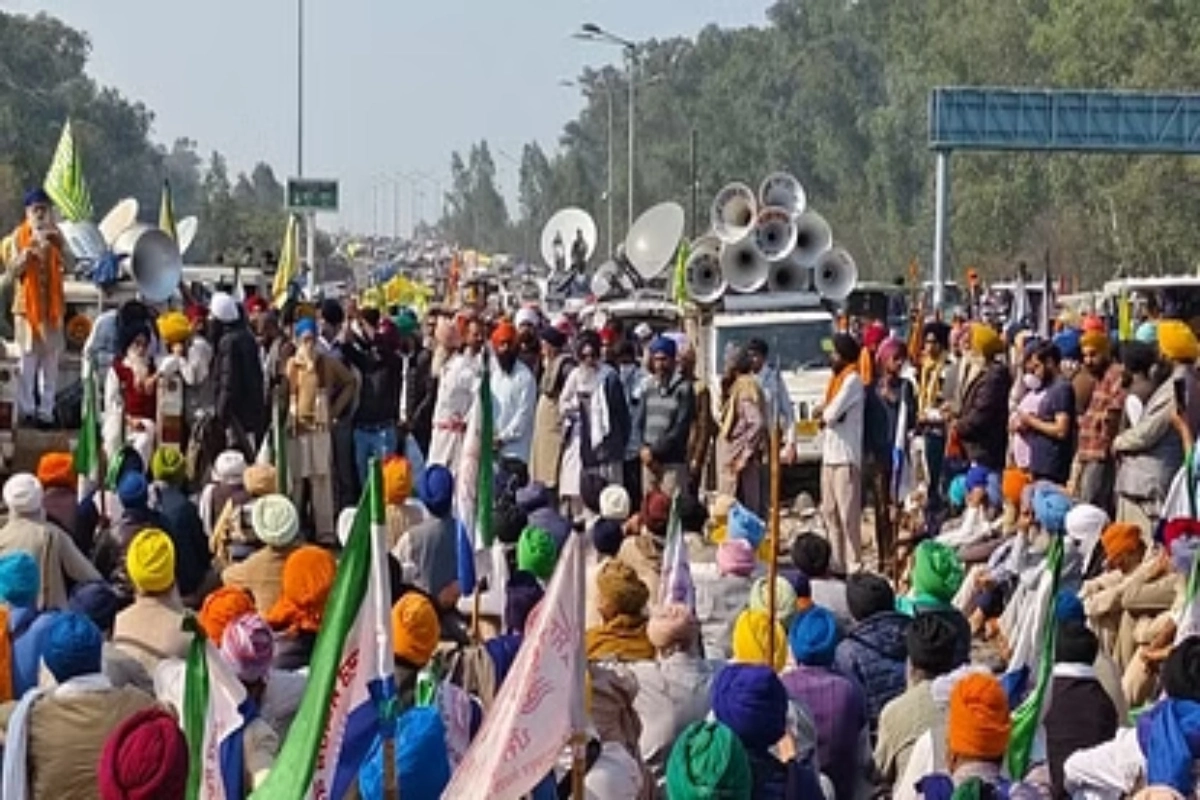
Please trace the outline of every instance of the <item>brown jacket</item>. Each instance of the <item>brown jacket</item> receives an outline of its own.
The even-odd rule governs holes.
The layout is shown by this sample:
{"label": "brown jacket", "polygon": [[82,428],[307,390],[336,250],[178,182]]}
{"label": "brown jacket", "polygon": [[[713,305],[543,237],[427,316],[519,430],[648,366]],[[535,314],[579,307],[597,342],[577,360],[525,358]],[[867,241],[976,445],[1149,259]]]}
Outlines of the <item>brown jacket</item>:
{"label": "brown jacket", "polygon": [[282,574],[285,562],[294,548],[280,549],[267,546],[258,550],[241,562],[225,568],[222,574],[222,580],[225,585],[246,589],[253,594],[259,613],[265,614],[274,606],[282,591]]}
{"label": "brown jacket", "polygon": [[711,390],[704,380],[694,381],[696,412],[688,442],[688,468],[697,473],[702,473],[706,465],[717,429],[712,400]]}
{"label": "brown jacket", "polygon": [[[316,359],[316,372],[319,386],[325,391],[328,399],[329,422],[337,421],[348,409],[355,396],[357,386],[354,376],[346,366],[338,359],[318,352]],[[292,357],[288,359],[286,369],[289,390],[293,395],[299,390],[298,372],[300,368]]]}
{"label": "brown jacket", "polygon": [[55,525],[18,517],[10,517],[9,522],[0,529],[0,555],[18,551],[27,552],[37,560],[41,572],[39,604],[39,609],[66,609],[68,600],[67,578],[77,583],[100,580],[101,576],[89,560],[78,549],[70,537]]}
{"label": "brown jacket", "polygon": [[131,606],[118,613],[114,623],[113,643],[144,666],[151,677],[160,661],[172,658],[186,658],[191,638],[182,628],[184,613],[182,603],[173,589],[169,595],[139,595]]}
{"label": "brown jacket", "polygon": [[154,698],[141,690],[126,687],[69,695],[51,695],[37,700],[31,711],[29,723],[28,757],[30,800],[86,800],[100,797],[96,776],[97,768],[106,739],[122,721],[140,711],[156,705]]}

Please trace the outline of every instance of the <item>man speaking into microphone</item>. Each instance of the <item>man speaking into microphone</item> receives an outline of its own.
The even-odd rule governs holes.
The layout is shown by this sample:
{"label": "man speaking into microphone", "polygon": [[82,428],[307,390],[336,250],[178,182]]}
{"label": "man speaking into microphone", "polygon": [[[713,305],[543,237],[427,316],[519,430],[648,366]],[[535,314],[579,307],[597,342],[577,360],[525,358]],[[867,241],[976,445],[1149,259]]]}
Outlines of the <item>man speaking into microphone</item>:
{"label": "man speaking into microphone", "polygon": [[53,208],[50,198],[42,188],[27,191],[24,198],[25,219],[0,245],[0,256],[8,277],[14,284],[14,339],[21,356],[17,405],[23,424],[35,423],[41,428],[53,427],[59,363],[64,345],[64,257],[62,239],[53,218]]}

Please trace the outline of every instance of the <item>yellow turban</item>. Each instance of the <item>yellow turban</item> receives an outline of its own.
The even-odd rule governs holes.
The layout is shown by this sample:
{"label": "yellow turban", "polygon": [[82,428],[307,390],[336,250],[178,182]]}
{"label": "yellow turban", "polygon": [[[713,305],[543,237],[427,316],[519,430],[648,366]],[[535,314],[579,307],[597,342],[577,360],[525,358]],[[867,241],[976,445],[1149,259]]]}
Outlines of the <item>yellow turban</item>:
{"label": "yellow turban", "polygon": [[972,350],[987,359],[992,359],[1004,351],[1004,343],[997,332],[991,326],[981,323],[975,323],[970,326],[971,346]]}
{"label": "yellow turban", "polygon": [[732,636],[732,652],[733,660],[739,663],[769,665],[777,672],[785,667],[788,644],[786,632],[782,625],[776,622],[774,628],[774,664],[768,664],[768,653],[770,649],[770,617],[769,612],[749,609],[742,612],[736,620]]}
{"label": "yellow turban", "polygon": [[1094,350],[1103,355],[1108,355],[1111,350],[1111,342],[1109,338],[1105,333],[1097,331],[1088,331],[1082,334],[1080,341],[1081,348]]}
{"label": "yellow turban", "polygon": [[165,592],[175,584],[175,548],[168,534],[158,528],[148,528],[137,534],[129,544],[126,556],[126,566],[129,577],[135,589],[140,593],[155,594]]}
{"label": "yellow turban", "polygon": [[1191,363],[1200,359],[1200,344],[1192,330],[1183,321],[1171,319],[1172,320],[1161,320],[1158,325],[1158,342],[1160,350],[1163,356],[1173,361],[1181,363]]}
{"label": "yellow turban", "polygon": [[180,311],[172,311],[160,315],[156,321],[160,338],[168,345],[184,343],[192,333],[192,329],[187,317]]}

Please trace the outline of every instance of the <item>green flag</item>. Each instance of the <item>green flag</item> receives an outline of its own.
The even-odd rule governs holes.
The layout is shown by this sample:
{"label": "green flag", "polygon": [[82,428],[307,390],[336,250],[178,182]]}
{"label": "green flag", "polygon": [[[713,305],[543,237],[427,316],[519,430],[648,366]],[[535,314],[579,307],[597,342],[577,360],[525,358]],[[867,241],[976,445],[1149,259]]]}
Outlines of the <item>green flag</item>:
{"label": "green flag", "polygon": [[686,275],[686,266],[690,253],[690,245],[685,239],[680,245],[678,249],[672,285],[672,299],[678,306],[683,306],[688,298]]}
{"label": "green flag", "polygon": [[1012,714],[1012,728],[1006,758],[1006,764],[1010,775],[1015,780],[1022,780],[1029,768],[1033,745],[1041,720],[1042,710],[1051,678],[1054,656],[1056,626],[1055,609],[1060,580],[1063,555],[1063,539],[1056,536],[1052,540],[1046,563],[1052,576],[1051,590],[1048,602],[1042,612],[1043,634],[1038,651],[1040,655],[1035,678],[1037,683],[1035,688]]}
{"label": "green flag", "polygon": [[85,493],[100,482],[100,426],[95,387],[94,368],[88,368],[83,379],[84,395],[82,409],[82,419],[79,436],[73,456],[73,464],[76,474],[80,477],[80,493]]}
{"label": "green flag", "polygon": [[73,222],[82,222],[91,220],[93,213],[93,206],[88,187],[84,178],[80,154],[74,140],[71,121],[68,119],[65,123],[49,169],[44,181],[44,188],[65,220]]}
{"label": "green flag", "polygon": [[494,538],[492,522],[493,508],[495,432],[494,427],[494,412],[490,382],[490,360],[485,349],[483,357],[483,366],[478,399],[479,407],[479,443],[480,447],[479,466],[476,478],[475,528],[476,541],[487,547],[491,546]]}

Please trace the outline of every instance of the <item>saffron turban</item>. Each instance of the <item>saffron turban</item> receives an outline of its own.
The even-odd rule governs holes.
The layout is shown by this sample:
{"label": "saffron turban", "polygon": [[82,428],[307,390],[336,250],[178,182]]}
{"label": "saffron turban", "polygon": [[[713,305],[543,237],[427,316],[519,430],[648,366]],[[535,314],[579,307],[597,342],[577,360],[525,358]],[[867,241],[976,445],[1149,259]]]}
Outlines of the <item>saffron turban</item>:
{"label": "saffron turban", "polygon": [[1011,726],[1009,706],[1007,696],[1000,682],[993,676],[974,672],[958,681],[951,692],[947,722],[947,742],[950,752],[962,758],[981,760],[996,760],[1003,756],[1007,748]]}
{"label": "saffron turban", "polygon": [[397,506],[402,505],[412,496],[412,472],[411,465],[407,459],[399,456],[391,456],[385,460],[382,466],[386,504]]}
{"label": "saffron turban", "polygon": [[206,597],[198,615],[198,621],[208,640],[217,646],[222,643],[225,630],[232,621],[244,615],[251,614],[256,611],[255,601],[252,595],[243,588],[228,585],[217,588]]}
{"label": "saffron turban", "polygon": [[1002,479],[1002,492],[1005,500],[1016,508],[1020,506],[1022,493],[1031,480],[1030,476],[1022,470],[1014,468],[1009,468],[1004,471]]}
{"label": "saffron turban", "polygon": [[1123,522],[1110,523],[1101,536],[1101,543],[1107,560],[1111,562],[1136,553],[1142,545],[1141,530],[1136,524]]}
{"label": "saffron turban", "polygon": [[37,478],[44,488],[54,487],[69,488],[75,489],[77,477],[74,468],[72,454],[64,452],[49,452],[42,455],[39,461],[37,469]]}
{"label": "saffron turban", "polygon": [[1081,348],[1093,350],[1102,355],[1108,355],[1111,351],[1111,341],[1107,335],[1101,331],[1088,331],[1083,334],[1080,339]]}
{"label": "saffron turban", "polygon": [[414,666],[422,667],[428,663],[436,649],[440,639],[440,623],[437,612],[429,598],[418,592],[408,592],[399,599],[392,609],[393,654]]}
{"label": "saffron turban", "polygon": [[493,347],[498,349],[500,346],[505,345],[511,346],[515,344],[517,339],[517,329],[510,321],[502,321],[494,329],[491,336],[491,342]]}
{"label": "saffron turban", "polygon": [[326,550],[320,547],[310,545],[301,547],[290,554],[285,562],[282,577],[282,592],[278,600],[264,617],[274,630],[292,633],[314,633],[319,630],[326,602],[332,587],[337,567],[334,557]]}
{"label": "saffron turban", "polygon": [[1200,344],[1191,328],[1185,323],[1179,320],[1169,319],[1158,322],[1158,342],[1160,351],[1165,358],[1181,363],[1192,363],[1200,359]]}

